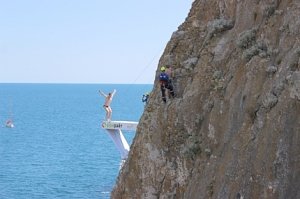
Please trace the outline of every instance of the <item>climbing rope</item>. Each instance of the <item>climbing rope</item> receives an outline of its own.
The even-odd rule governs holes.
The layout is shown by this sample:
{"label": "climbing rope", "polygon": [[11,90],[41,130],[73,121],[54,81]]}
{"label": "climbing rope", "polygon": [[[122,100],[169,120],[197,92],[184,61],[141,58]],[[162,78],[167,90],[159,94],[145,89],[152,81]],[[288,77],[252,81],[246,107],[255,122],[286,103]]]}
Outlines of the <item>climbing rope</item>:
{"label": "climbing rope", "polygon": [[[145,72],[153,63],[157,57],[158,57],[162,50],[161,48],[157,54],[156,52],[156,54],[141,71],[138,75],[130,84],[126,85],[126,89],[123,91],[122,89],[121,93],[122,93],[126,94],[135,84]],[[117,91],[114,97],[113,98],[112,104],[113,108],[112,109],[113,112],[112,115],[118,116],[114,118],[119,118],[120,116],[120,115],[117,111],[113,111],[119,109],[118,107],[122,107],[126,106],[128,102],[121,99],[120,95],[119,97],[120,91],[117,88]],[[140,102],[142,103],[141,98],[142,100],[142,94],[146,93],[145,92],[143,88],[141,87],[138,92],[142,93],[141,94],[140,98]],[[115,114],[113,114],[117,112],[117,115]],[[105,114],[104,117],[105,119]],[[116,105],[118,106],[115,106]]]}

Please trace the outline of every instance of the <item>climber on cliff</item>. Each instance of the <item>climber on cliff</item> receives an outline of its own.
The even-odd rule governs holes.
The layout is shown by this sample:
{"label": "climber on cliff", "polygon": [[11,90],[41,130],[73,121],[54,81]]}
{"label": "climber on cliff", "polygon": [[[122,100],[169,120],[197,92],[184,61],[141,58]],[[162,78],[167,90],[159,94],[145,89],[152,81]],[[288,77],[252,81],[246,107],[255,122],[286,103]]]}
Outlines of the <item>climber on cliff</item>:
{"label": "climber on cliff", "polygon": [[110,106],[111,103],[114,95],[116,93],[116,89],[114,89],[112,93],[108,93],[108,95],[107,95],[100,90],[99,91],[100,94],[104,97],[105,97],[105,101],[103,106],[106,112],[106,120],[109,121],[111,120],[112,112],[112,110]]}
{"label": "climber on cliff", "polygon": [[169,77],[169,79],[168,83],[171,88],[172,86],[172,90],[173,94],[172,96],[170,89],[168,92],[168,96],[169,98],[174,97],[174,93],[173,88],[174,90],[173,81],[174,73],[172,67],[169,65],[164,66],[166,67],[165,72]]}
{"label": "climber on cliff", "polygon": [[160,86],[162,94],[162,99],[166,104],[166,95],[165,93],[167,88],[169,91],[170,96],[168,96],[173,98],[175,95],[173,89],[173,87],[169,74],[166,73],[166,67],[164,66],[163,65],[160,69],[161,72],[159,78],[160,82]]}
{"label": "climber on cliff", "polygon": [[149,93],[150,92],[145,92],[147,93],[143,94],[142,99],[142,103],[143,101],[146,105],[148,103]]}

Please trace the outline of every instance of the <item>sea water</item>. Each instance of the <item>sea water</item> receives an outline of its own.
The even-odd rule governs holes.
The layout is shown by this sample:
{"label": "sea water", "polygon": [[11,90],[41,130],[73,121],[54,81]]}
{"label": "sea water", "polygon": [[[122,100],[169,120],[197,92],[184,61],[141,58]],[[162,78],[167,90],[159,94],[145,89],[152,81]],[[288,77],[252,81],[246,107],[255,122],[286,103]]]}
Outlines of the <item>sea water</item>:
{"label": "sea water", "polygon": [[[55,198],[72,199],[78,198],[82,199],[109,198],[117,177],[121,160],[120,155],[110,137],[100,126],[105,117],[103,106],[104,98],[97,93],[99,89],[106,93],[117,90],[111,105],[113,111],[112,120],[119,120],[138,121],[143,113],[144,105],[141,100],[142,96],[145,92],[151,91],[153,85],[119,85],[109,84],[105,85],[85,84],[0,84],[0,199],[25,199],[30,198],[35,199],[51,199]],[[7,119],[13,117],[15,128],[8,128],[4,127]],[[124,135],[130,144],[136,132],[124,132]]]}

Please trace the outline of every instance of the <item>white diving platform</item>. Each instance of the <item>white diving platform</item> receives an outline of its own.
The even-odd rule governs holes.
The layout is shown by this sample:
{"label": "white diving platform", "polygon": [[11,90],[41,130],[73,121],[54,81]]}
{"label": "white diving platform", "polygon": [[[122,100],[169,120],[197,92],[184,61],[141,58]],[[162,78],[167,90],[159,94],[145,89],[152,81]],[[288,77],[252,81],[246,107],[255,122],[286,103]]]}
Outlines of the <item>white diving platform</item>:
{"label": "white diving platform", "polygon": [[137,127],[138,123],[139,122],[127,121],[103,121],[102,124],[102,128],[107,129],[117,129],[124,130],[135,131]]}
{"label": "white diving platform", "polygon": [[102,128],[106,130],[110,136],[120,153],[122,160],[126,160],[128,156],[129,150],[130,149],[129,145],[124,136],[121,130],[135,131],[137,127],[138,123],[139,122],[127,121],[103,121],[102,124]]}

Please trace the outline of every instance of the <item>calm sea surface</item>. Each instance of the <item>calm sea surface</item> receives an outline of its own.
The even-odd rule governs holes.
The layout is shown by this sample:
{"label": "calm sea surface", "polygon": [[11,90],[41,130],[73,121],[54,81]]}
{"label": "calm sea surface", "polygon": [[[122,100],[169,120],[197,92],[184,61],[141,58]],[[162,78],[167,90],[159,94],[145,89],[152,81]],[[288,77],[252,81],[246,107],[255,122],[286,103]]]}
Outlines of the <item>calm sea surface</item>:
{"label": "calm sea surface", "polygon": [[[102,106],[105,99],[97,93],[99,89],[107,93],[115,88],[117,92],[112,102],[113,120],[125,120],[138,121],[143,111],[144,106],[141,100],[142,94],[152,89],[152,85],[121,85],[65,84],[0,84],[0,199],[52,199],[57,198],[70,199],[81,198],[79,199],[109,198],[119,171],[120,161],[120,156],[111,139],[100,126],[101,122],[105,117],[105,112]],[[9,117],[13,117],[15,128],[10,129],[4,127],[5,122]],[[130,144],[134,136],[134,132],[124,132],[125,136]]]}

